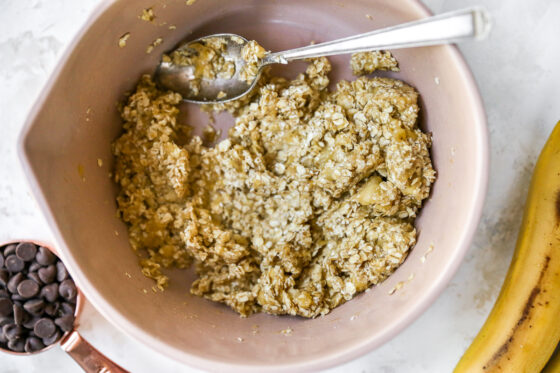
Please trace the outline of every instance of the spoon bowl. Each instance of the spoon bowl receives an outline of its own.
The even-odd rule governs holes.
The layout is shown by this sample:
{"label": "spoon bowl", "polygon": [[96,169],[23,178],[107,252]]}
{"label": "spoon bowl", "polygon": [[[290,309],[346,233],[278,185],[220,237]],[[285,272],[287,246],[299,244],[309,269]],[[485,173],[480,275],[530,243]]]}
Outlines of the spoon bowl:
{"label": "spoon bowl", "polygon": [[[255,79],[254,78],[250,84],[240,77],[240,73],[246,65],[246,61],[242,58],[241,53],[242,49],[249,41],[243,37],[235,34],[227,33],[222,33],[196,39],[183,44],[174,51],[184,51],[190,54],[195,54],[199,53],[192,46],[196,43],[204,43],[213,38],[219,38],[225,40],[225,51],[221,54],[225,61],[233,62],[235,67],[235,73],[228,79],[218,77],[211,79],[196,76],[196,67],[192,65],[185,66],[176,64],[169,61],[162,61],[158,66],[155,75],[155,80],[159,85],[176,92],[180,93],[186,102],[211,104],[222,103],[240,98],[248,92],[252,90],[259,78],[262,69],[262,65]],[[200,78],[200,87],[198,92],[191,89],[190,82],[195,78]]]}

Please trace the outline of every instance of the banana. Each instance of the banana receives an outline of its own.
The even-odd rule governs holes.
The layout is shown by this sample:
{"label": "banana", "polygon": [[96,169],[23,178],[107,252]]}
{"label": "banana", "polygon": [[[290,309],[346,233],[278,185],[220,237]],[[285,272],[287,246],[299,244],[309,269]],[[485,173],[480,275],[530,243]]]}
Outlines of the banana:
{"label": "banana", "polygon": [[560,345],[559,345],[556,350],[554,354],[548,362],[543,371],[543,373],[560,373]]}
{"label": "banana", "polygon": [[537,373],[541,371],[552,354],[560,338],[560,122],[558,122],[543,149],[534,170],[522,224],[513,258],[498,298],[484,325],[455,368],[454,373],[496,372],[519,373]]}

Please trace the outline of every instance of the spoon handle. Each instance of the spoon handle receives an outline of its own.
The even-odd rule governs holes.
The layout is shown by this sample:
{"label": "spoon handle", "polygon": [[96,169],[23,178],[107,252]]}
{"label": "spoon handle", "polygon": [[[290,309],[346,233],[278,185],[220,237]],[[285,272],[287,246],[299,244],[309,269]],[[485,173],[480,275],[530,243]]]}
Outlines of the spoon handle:
{"label": "spoon handle", "polygon": [[277,63],[286,63],[290,61],[299,59],[376,50],[394,49],[425,46],[456,42],[470,38],[482,39],[487,36],[491,27],[490,17],[485,9],[477,7],[450,12],[403,24],[345,38],[281,52],[272,53],[265,57],[264,64]]}

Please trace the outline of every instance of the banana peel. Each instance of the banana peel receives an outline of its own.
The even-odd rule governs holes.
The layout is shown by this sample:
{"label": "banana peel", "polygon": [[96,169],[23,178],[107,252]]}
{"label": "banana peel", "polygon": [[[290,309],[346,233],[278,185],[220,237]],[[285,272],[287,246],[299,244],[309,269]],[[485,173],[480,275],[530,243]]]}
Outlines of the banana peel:
{"label": "banana peel", "polygon": [[553,353],[560,339],[560,122],[558,122],[543,149],[534,170],[522,224],[513,258],[498,298],[484,325],[456,366],[454,373],[494,372],[537,373],[541,371]]}
{"label": "banana peel", "polygon": [[560,344],[556,349],[556,351],[551,358],[547,364],[543,371],[543,373],[560,373]]}

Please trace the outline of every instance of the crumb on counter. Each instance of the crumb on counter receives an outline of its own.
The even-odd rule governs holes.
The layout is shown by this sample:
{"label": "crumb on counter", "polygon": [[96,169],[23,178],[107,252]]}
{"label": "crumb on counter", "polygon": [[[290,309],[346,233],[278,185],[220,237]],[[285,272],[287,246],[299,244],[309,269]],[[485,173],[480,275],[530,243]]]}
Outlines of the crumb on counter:
{"label": "crumb on counter", "polygon": [[142,14],[138,17],[142,20],[148,22],[153,22],[155,18],[155,15],[152,8],[142,9]]}
{"label": "crumb on counter", "polygon": [[432,245],[431,243],[430,245],[426,251],[424,255],[424,258],[428,258],[426,257],[433,251],[434,247],[433,243]]}
{"label": "crumb on counter", "polygon": [[88,107],[85,113],[85,118],[86,122],[90,122],[91,120],[91,116],[93,112],[91,108],[92,107]]}
{"label": "crumb on counter", "polygon": [[287,328],[280,331],[282,332],[279,332],[285,336],[291,336],[293,332],[293,329],[289,327]]}
{"label": "crumb on counter", "polygon": [[192,5],[197,1],[195,0],[186,0],[186,5],[190,6],[191,5]]}
{"label": "crumb on counter", "polygon": [[119,37],[118,44],[120,48],[124,48],[126,46],[127,42],[130,37],[130,33],[128,32]]}
{"label": "crumb on counter", "polygon": [[259,332],[259,325],[254,324],[253,326],[252,324],[251,330],[252,328],[252,333],[253,335],[257,335]]}
{"label": "crumb on counter", "polygon": [[97,162],[98,167],[102,167],[103,165],[103,161],[100,157],[99,159],[98,157]]}
{"label": "crumb on counter", "polygon": [[148,54],[152,53],[153,49],[163,43],[163,38],[159,37],[158,37],[147,47],[146,52]]}
{"label": "crumb on counter", "polygon": [[86,180],[85,173],[85,169],[83,165],[82,164],[78,164],[77,167],[78,174],[84,183]]}
{"label": "crumb on counter", "polygon": [[399,281],[388,293],[390,295],[394,294],[397,290],[401,289],[404,285],[404,283],[403,281]]}
{"label": "crumb on counter", "polygon": [[411,273],[408,277],[406,281],[399,281],[394,288],[393,288],[387,293],[390,295],[394,294],[397,290],[401,289],[402,287],[414,279],[414,273]]}

